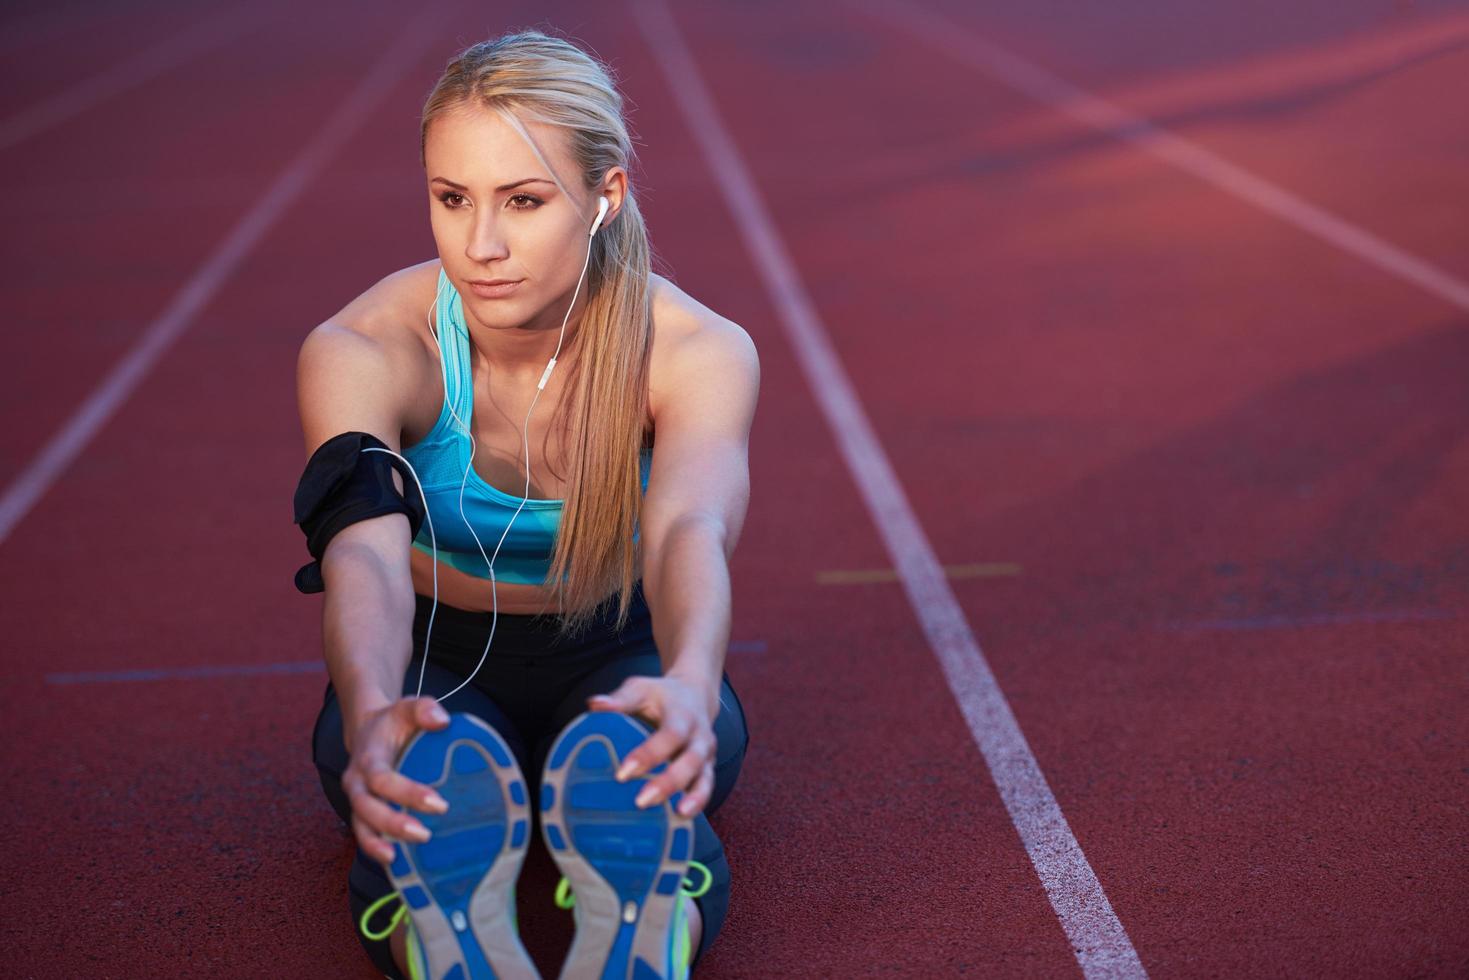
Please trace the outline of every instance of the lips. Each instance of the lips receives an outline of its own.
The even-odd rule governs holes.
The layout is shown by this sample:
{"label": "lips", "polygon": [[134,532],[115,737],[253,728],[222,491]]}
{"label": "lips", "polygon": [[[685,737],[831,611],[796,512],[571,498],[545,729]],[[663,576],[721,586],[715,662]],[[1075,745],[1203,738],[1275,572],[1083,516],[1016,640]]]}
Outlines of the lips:
{"label": "lips", "polygon": [[470,291],[479,298],[491,299],[509,296],[516,290],[523,280],[502,280],[494,281],[470,280],[469,285]]}

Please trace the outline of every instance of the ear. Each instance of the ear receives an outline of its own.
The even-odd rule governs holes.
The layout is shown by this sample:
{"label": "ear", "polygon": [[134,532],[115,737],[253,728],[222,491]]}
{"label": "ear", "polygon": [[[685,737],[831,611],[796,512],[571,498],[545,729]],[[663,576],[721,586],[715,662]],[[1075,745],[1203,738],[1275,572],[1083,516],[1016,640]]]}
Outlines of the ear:
{"label": "ear", "polygon": [[612,167],[604,178],[600,188],[594,191],[592,202],[595,206],[596,194],[607,197],[609,206],[607,215],[602,222],[602,228],[606,228],[618,214],[625,202],[627,190],[627,178],[626,171],[621,167]]}

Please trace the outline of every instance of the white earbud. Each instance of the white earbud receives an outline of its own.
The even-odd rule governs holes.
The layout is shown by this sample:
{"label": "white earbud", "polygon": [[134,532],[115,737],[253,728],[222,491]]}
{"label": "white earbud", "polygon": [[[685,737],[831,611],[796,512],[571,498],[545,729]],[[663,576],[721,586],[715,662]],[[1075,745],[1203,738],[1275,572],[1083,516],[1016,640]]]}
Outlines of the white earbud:
{"label": "white earbud", "polygon": [[610,206],[608,199],[604,196],[600,196],[598,214],[590,230],[589,237],[594,236],[603,221]]}

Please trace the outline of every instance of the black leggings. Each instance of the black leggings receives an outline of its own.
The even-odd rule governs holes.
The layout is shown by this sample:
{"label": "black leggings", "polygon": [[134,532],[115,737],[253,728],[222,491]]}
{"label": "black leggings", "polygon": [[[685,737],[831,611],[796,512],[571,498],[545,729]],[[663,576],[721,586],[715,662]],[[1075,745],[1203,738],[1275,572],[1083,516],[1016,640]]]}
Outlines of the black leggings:
{"label": "black leggings", "polygon": [[[662,676],[662,664],[652,636],[651,617],[638,582],[624,631],[614,634],[616,594],[603,603],[596,624],[578,639],[556,641],[554,616],[498,614],[491,649],[471,682],[442,702],[447,711],[471,713],[495,728],[512,748],[537,802],[542,767],[551,742],[568,722],[586,710],[588,696],[612,691],[631,675]],[[713,726],[717,743],[712,794],[703,811],[694,817],[694,858],[709,868],[713,878],[709,891],[695,900],[702,917],[702,937],[692,962],[696,965],[724,922],[731,878],[721,843],[707,819],[727,798],[738,776],[749,740],[744,711],[726,673],[722,680],[719,711]],[[440,697],[459,686],[479,662],[490,630],[491,615],[440,604],[434,616],[431,653],[423,677],[422,695]],[[313,734],[313,754],[325,794],[342,821],[350,828],[351,808],[339,781],[350,760],[343,741],[341,711],[330,681]],[[349,876],[349,903],[355,932],[375,966],[393,980],[405,980],[392,960],[388,939],[369,941],[358,928],[358,918],[369,904],[394,890],[381,864],[358,849]],[[404,697],[416,694],[431,600],[419,594],[413,628],[413,656],[403,684]]]}

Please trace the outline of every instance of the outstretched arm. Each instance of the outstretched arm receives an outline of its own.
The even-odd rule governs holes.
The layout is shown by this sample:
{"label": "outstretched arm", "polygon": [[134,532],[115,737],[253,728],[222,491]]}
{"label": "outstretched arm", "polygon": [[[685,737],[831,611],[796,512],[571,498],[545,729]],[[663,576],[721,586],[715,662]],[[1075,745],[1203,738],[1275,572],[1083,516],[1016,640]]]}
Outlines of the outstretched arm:
{"label": "outstretched arm", "polygon": [[680,676],[704,691],[712,714],[717,710],[719,688],[731,624],[731,591],[728,567],[746,515],[749,497],[748,442],[758,395],[759,363],[753,342],[739,326],[722,321],[687,338],[671,359],[673,383],[657,419],[657,443],[641,520],[644,554],[644,590],[652,615],[655,639],[662,654],[665,676]]}
{"label": "outstretched arm", "polygon": [[713,731],[731,622],[730,561],[743,524],[749,499],[748,442],[758,395],[760,372],[755,345],[741,327],[722,319],[685,338],[669,358],[674,382],[664,396],[656,422],[656,446],[640,523],[643,551],[644,589],[664,670],[662,678],[630,678],[616,692],[590,701],[592,709],[641,712],[659,725],[658,730],[629,755],[620,779],[631,778],[673,757],[673,763],[650,784],[638,804],[649,805],[680,791],[687,792],[681,809],[689,815],[705,805],[712,790]]}

